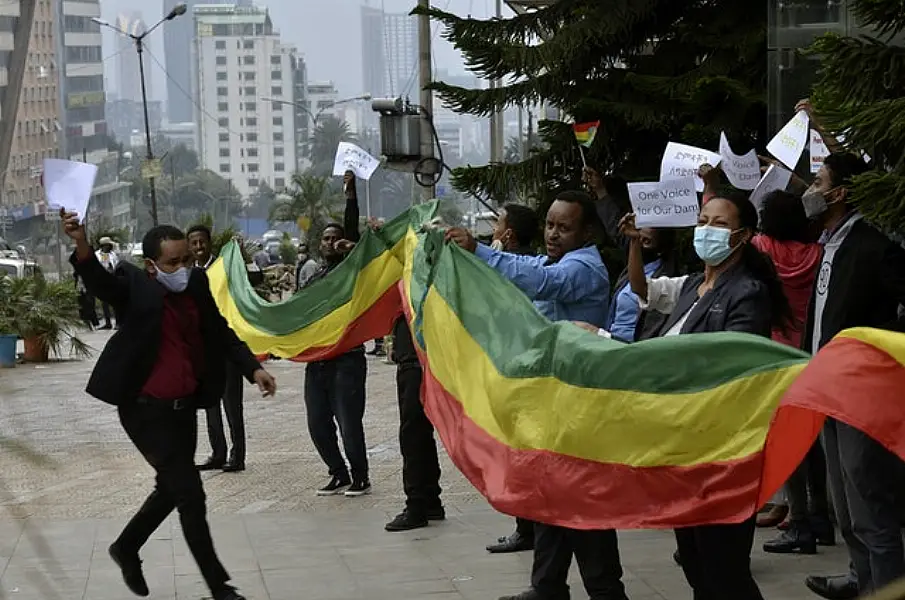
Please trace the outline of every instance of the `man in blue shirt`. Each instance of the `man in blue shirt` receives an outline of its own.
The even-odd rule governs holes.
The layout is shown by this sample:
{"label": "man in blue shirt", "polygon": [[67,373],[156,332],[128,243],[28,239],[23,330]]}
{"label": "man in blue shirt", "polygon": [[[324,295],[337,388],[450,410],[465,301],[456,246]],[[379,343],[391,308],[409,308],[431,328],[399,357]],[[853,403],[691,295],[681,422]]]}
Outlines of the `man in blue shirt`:
{"label": "man in blue shirt", "polygon": [[[475,254],[522,290],[534,303],[540,313],[554,321],[578,321],[603,326],[607,320],[610,288],[607,271],[592,241],[597,220],[595,206],[590,196],[584,192],[568,191],[559,194],[547,213],[544,234],[547,255],[542,257],[520,256],[495,250],[477,242],[467,230],[456,228],[448,231],[446,239]],[[577,560],[586,590],[591,600],[626,600],[616,532],[612,530],[582,531],[538,523],[535,527],[535,547],[530,590],[515,596],[506,596],[499,600],[564,600],[570,598],[567,580],[573,553]]]}

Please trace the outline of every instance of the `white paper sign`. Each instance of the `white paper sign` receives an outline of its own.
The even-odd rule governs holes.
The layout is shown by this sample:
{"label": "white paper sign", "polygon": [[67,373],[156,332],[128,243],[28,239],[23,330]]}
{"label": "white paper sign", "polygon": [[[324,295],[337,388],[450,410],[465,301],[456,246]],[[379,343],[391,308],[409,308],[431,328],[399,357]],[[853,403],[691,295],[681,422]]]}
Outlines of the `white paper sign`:
{"label": "white paper sign", "polygon": [[754,190],[761,178],[760,163],[756,153],[753,149],[746,154],[741,156],[734,154],[729,144],[726,136],[723,131],[720,142],[720,154],[722,158],[721,168],[726,175],[730,183],[736,188],[742,190]]}
{"label": "white paper sign", "polygon": [[58,159],[47,158],[43,162],[43,181],[49,210],[58,210],[62,208],[69,212],[78,214],[82,222],[86,216],[89,202],[98,168],[95,164]]}
{"label": "white paper sign", "polygon": [[809,137],[809,117],[805,111],[799,111],[779,132],[767,145],[768,152],[789,168],[794,170],[807,144]]}
{"label": "white paper sign", "polygon": [[750,200],[755,206],[759,212],[761,208],[764,198],[770,193],[777,190],[785,190],[790,182],[792,172],[782,167],[775,165],[771,165],[766,172],[750,196]]}
{"label": "white paper sign", "polygon": [[661,181],[673,180],[689,176],[693,177],[696,191],[701,193],[704,189],[704,181],[697,176],[697,172],[701,165],[708,164],[714,167],[719,165],[721,158],[719,154],[703,149],[674,142],[669,142],[662,158],[660,176]]}
{"label": "white paper sign", "polygon": [[346,142],[341,142],[338,147],[334,164],[333,175],[338,176],[344,175],[346,171],[352,170],[358,178],[366,180],[370,179],[380,164],[380,161],[361,148],[353,144]]}
{"label": "white paper sign", "polygon": [[822,165],[825,158],[829,155],[829,151],[823,140],[821,134],[815,130],[811,129],[810,132],[810,172],[813,174],[817,173]]}
{"label": "white paper sign", "polygon": [[628,189],[637,227],[683,227],[697,225],[699,208],[694,178],[690,176],[681,178],[654,182],[628,183]]}

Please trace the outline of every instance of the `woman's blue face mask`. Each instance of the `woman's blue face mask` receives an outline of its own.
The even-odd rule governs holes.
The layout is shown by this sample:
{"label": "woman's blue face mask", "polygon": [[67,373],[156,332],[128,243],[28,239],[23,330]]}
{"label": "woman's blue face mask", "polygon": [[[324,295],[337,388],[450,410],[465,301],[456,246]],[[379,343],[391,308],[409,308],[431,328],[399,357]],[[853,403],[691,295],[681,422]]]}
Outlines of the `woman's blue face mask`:
{"label": "woman's blue face mask", "polygon": [[736,231],[725,228],[708,225],[704,225],[695,227],[694,242],[695,250],[700,259],[709,266],[717,266],[726,261],[742,244],[732,247],[730,243],[731,237]]}

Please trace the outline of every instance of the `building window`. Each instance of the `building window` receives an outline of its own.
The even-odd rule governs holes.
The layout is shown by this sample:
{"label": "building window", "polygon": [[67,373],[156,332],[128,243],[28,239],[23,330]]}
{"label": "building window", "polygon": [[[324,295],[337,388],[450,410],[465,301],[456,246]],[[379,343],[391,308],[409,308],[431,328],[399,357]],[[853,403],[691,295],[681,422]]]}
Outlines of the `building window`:
{"label": "building window", "polygon": [[255,178],[252,178],[248,179],[248,184],[250,188],[257,188],[259,185],[259,180]]}
{"label": "building window", "polygon": [[226,41],[224,40],[219,40],[215,41],[215,49],[220,50],[225,50],[226,48]]}
{"label": "building window", "polygon": [[258,157],[258,149],[256,148],[249,148],[245,150],[247,157]]}
{"label": "building window", "polygon": [[244,88],[244,95],[251,96],[253,97],[257,95],[256,92],[256,87],[252,86],[248,86]]}
{"label": "building window", "polygon": [[274,146],[274,156],[277,157],[283,157],[284,155],[284,148],[280,146],[276,146],[275,148]]}
{"label": "building window", "polygon": [[228,133],[220,133],[219,136],[219,141],[222,142],[229,142],[230,134]]}
{"label": "building window", "polygon": [[255,56],[253,55],[247,55],[243,57],[243,63],[246,65],[254,65],[255,63]]}
{"label": "building window", "polygon": [[219,81],[226,81],[227,79],[227,73],[222,71],[216,73],[216,80]]}
{"label": "building window", "polygon": [[251,111],[253,112],[257,110],[256,102],[246,102],[245,105],[245,110],[247,111]]}
{"label": "building window", "polygon": [[283,124],[283,120],[282,116],[277,116],[273,117],[273,126],[277,127],[281,127]]}
{"label": "building window", "polygon": [[276,142],[283,142],[283,137],[284,137],[282,132],[274,132],[273,135],[273,141]]}
{"label": "building window", "polygon": [[222,158],[228,158],[230,155],[230,149],[228,148],[220,148],[219,151],[219,156]]}
{"label": "building window", "polygon": [[273,86],[271,90],[271,95],[274,96],[281,96],[283,93],[283,88],[279,86]]}
{"label": "building window", "polygon": [[229,127],[229,121],[227,117],[222,117],[218,119],[218,124],[220,127],[227,128]]}
{"label": "building window", "polygon": [[230,171],[230,165],[227,163],[221,163],[219,166],[219,171],[222,173],[229,173]]}
{"label": "building window", "polygon": [[254,41],[252,40],[245,40],[243,44],[244,49],[254,49]]}
{"label": "building window", "polygon": [[243,72],[243,79],[246,81],[255,81],[255,72],[251,71],[247,72]]}
{"label": "building window", "polygon": [[281,80],[282,80],[282,75],[281,71],[275,70],[271,72],[271,79],[276,81]]}
{"label": "building window", "polygon": [[270,63],[271,61],[271,65],[276,66],[280,66],[281,64],[281,56],[277,55],[273,55],[275,56],[271,56]]}
{"label": "building window", "polygon": [[249,142],[253,143],[257,143],[257,133],[249,133],[247,134],[246,135],[246,141]]}
{"label": "building window", "polygon": [[246,119],[246,126],[251,127],[256,127],[257,125],[257,118],[255,117],[250,117]]}
{"label": "building window", "polygon": [[228,111],[229,107],[228,103],[226,102],[219,102],[218,105],[218,111],[223,112],[224,112]]}
{"label": "building window", "polygon": [[283,172],[285,171],[285,167],[284,163],[275,163],[274,168],[275,172]]}
{"label": "building window", "polygon": [[217,90],[217,94],[219,97],[223,97],[228,96],[228,87],[218,87]]}
{"label": "building window", "polygon": [[247,171],[250,173],[257,173],[259,170],[259,165],[256,163],[249,163],[247,166]]}
{"label": "building window", "polygon": [[280,190],[285,188],[285,179],[283,178],[275,178],[274,181],[275,188],[276,190]]}
{"label": "building window", "polygon": [[216,56],[215,63],[218,66],[225,66],[227,63],[227,57],[225,56]]}

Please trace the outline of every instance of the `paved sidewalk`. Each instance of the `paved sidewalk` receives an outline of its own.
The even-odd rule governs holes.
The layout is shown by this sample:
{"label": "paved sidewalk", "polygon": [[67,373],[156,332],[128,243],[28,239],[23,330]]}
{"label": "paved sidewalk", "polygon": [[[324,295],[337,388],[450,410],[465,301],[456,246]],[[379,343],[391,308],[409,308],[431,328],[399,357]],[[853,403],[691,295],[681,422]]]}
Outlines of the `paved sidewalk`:
{"label": "paved sidewalk", "polygon": [[[443,456],[444,499],[450,518],[445,522],[416,532],[389,534],[382,526],[402,505],[394,368],[378,360],[370,360],[366,427],[375,494],[357,499],[315,497],[313,491],[325,478],[325,471],[307,435],[301,392],[303,366],[281,361],[269,365],[281,388],[275,400],[262,400],[252,388],[246,388],[246,418],[249,435],[248,472],[237,474],[204,474],[217,549],[235,581],[251,600],[463,600],[495,600],[499,595],[523,590],[529,580],[530,554],[488,556],[483,547],[512,528],[512,520],[493,512]],[[122,433],[114,410],[82,393],[92,361],[18,367],[0,372],[0,439],[16,441],[41,455],[48,463],[34,463],[0,445],[0,600],[122,600],[131,597],[106,553],[107,546],[153,485],[152,473]],[[620,532],[620,544],[629,597],[633,600],[688,600],[691,596],[680,570],[671,560],[674,544],[671,532]],[[202,581],[184,543],[177,520],[172,517],[147,545],[142,554],[154,600],[196,600],[206,596]],[[755,551],[754,570],[767,600],[809,600],[814,598],[801,583],[806,575],[843,572],[848,564],[842,548],[833,548],[813,557],[774,557]],[[573,600],[587,599],[573,568]],[[209,452],[202,417],[198,459]],[[88,334],[88,341],[100,348],[107,334]]]}
{"label": "paved sidewalk", "polygon": [[[487,542],[511,529],[511,520],[484,508],[453,512],[449,521],[421,530],[399,534],[386,533],[381,528],[389,514],[381,510],[350,507],[331,513],[290,513],[218,516],[211,519],[217,548],[234,581],[251,600],[495,600],[499,595],[523,590],[528,580],[531,554],[488,556],[482,549]],[[120,600],[131,597],[123,586],[118,571],[106,555],[106,548],[118,532],[121,520],[5,521],[0,526],[0,598],[15,600]],[[672,561],[673,539],[670,532],[620,532],[620,544],[628,595],[631,600],[688,600],[691,596],[680,570]],[[147,544],[142,554],[153,600],[195,600],[204,597],[206,590],[173,518]],[[813,557],[773,557],[757,552],[754,561],[755,574],[767,600],[807,600],[815,598],[801,583],[807,574],[832,573],[847,563],[841,549],[837,548]],[[573,600],[587,599],[573,567]]]}

